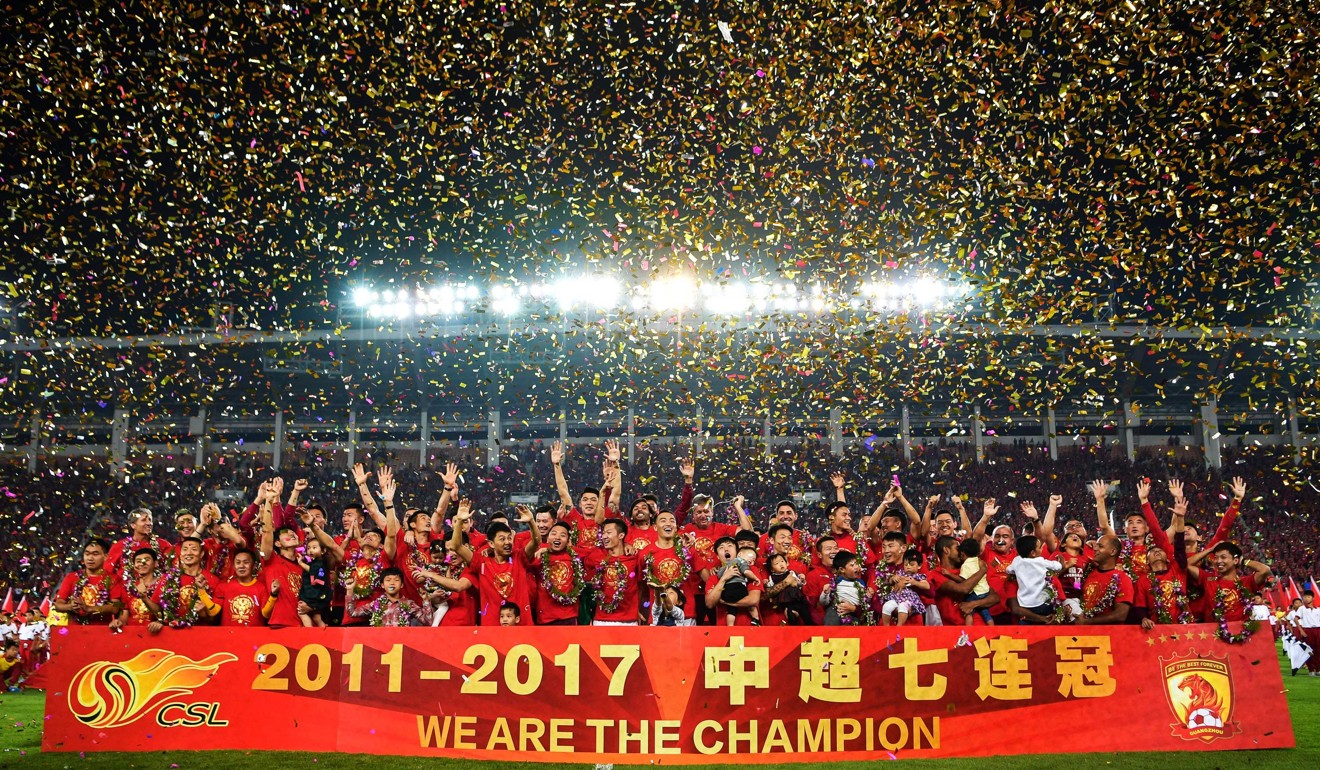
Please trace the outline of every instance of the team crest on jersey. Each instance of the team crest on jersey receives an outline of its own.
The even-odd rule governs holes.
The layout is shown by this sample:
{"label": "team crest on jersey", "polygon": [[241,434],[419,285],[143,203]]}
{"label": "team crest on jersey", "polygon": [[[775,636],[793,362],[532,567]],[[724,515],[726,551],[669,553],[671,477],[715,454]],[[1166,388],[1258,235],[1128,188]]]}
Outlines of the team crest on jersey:
{"label": "team crest on jersey", "polygon": [[1160,658],[1165,684],[1166,699],[1176,720],[1171,726],[1174,735],[1186,739],[1210,742],[1242,732],[1239,723],[1232,720],[1234,703],[1232,678],[1228,658],[1209,655],[1198,656],[1194,650],[1184,656],[1175,656],[1168,659]]}

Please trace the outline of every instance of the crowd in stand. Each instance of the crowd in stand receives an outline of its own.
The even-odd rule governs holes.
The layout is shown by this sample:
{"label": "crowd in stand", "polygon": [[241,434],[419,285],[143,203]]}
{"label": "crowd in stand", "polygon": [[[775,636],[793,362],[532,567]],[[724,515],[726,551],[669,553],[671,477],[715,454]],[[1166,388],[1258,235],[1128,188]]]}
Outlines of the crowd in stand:
{"label": "crowd in stand", "polygon": [[[288,469],[281,475],[250,468],[246,506],[206,503],[214,491],[247,481],[230,473],[145,471],[116,486],[84,469],[32,482],[10,478],[9,495],[40,508],[16,527],[25,555],[4,568],[57,569],[66,553],[82,558],[54,591],[57,621],[159,630],[204,624],[292,626],[353,625],[594,624],[598,625],[1121,624],[1219,623],[1222,638],[1235,642],[1252,633],[1251,608],[1278,574],[1307,575],[1314,566],[1315,520],[1304,506],[1309,497],[1269,482],[1269,458],[1230,458],[1224,470],[1252,472],[1252,494],[1241,475],[1224,482],[1193,459],[1148,458],[1133,465],[1101,450],[1069,453],[1055,461],[1035,447],[995,447],[980,463],[960,449],[929,447],[905,463],[892,445],[870,445],[836,458],[803,445],[768,452],[756,443],[703,446],[699,466],[675,445],[646,446],[627,464],[617,442],[547,447],[522,458],[507,452],[492,469],[447,464],[438,470],[358,464],[348,475],[324,466]],[[509,508],[505,495],[544,485],[551,502]],[[819,506],[795,503],[790,491],[818,489],[825,498]],[[115,514],[131,504],[123,530]],[[1316,630],[1293,628],[1304,643]]]}

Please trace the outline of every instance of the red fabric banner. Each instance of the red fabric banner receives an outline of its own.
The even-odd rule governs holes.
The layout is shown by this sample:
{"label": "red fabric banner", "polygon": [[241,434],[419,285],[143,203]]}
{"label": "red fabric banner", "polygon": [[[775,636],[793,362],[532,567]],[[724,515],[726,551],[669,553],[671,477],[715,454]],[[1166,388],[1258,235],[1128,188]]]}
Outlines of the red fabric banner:
{"label": "red fabric banner", "polygon": [[222,749],[291,750],[464,757],[494,760],[642,763],[654,760],[675,763],[818,761],[1096,751],[1287,748],[1295,741],[1273,644],[1266,632],[1236,646],[1218,640],[1214,626],[1162,626],[1149,633],[1137,627],[728,628],[568,627],[396,629],[292,629],[196,628],[151,635],[137,629],[114,635],[102,627],[54,628],[43,751]]}

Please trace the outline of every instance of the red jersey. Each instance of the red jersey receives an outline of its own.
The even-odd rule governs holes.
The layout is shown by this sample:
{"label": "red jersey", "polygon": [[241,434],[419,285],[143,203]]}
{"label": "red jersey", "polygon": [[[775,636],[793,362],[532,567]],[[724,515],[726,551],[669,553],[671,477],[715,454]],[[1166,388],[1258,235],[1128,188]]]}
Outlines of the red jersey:
{"label": "red jersey", "polygon": [[298,596],[302,586],[303,572],[297,561],[286,558],[277,550],[264,562],[259,577],[265,589],[269,592],[275,580],[279,580],[280,586],[274,607],[267,623],[271,627],[302,626],[297,611]]}
{"label": "red jersey", "polygon": [[[787,614],[778,606],[770,595],[770,576],[761,563],[753,567],[761,578],[763,588],[760,606],[761,621],[764,626],[775,626],[787,624]],[[806,581],[810,570],[806,564],[800,560],[790,559],[787,566],[788,572],[796,575],[799,587],[805,592]],[[782,578],[787,581],[787,574]]]}
{"label": "red jersey", "polygon": [[422,537],[416,546],[408,544],[405,539],[407,534],[410,530],[401,530],[397,535],[394,565],[404,573],[402,591],[405,598],[417,603],[421,604],[421,593],[417,583],[413,576],[413,571],[416,565],[429,557],[429,549],[431,538],[430,533],[423,533]]}
{"label": "red jersey", "polygon": [[[752,626],[751,607],[735,608],[722,603],[717,603],[715,610],[716,625],[727,625],[727,616],[733,616],[735,626]],[[757,573],[747,578],[749,592],[756,591],[762,591],[763,597],[763,582],[759,575],[759,570],[753,568],[752,572]],[[710,593],[720,580],[718,575],[712,575],[705,581],[705,593]]]}
{"label": "red jersey", "polygon": [[[965,625],[965,619],[958,605],[961,601],[965,600],[965,594],[961,596],[955,596],[939,590],[945,583],[962,580],[958,574],[950,574],[942,569],[930,570],[927,574],[936,606],[945,625],[957,626]],[[973,625],[985,625],[980,613],[972,613]]]}
{"label": "red jersey", "polygon": [[154,594],[154,585],[152,590],[140,593],[136,589],[136,580],[134,583],[127,585],[116,582],[113,591],[114,597],[120,601],[123,609],[127,611],[127,623],[131,625],[147,625],[153,621],[154,617],[145,599]]}
{"label": "red jersey", "polygon": [[505,602],[511,602],[517,605],[520,611],[519,625],[533,625],[531,597],[535,589],[532,584],[534,579],[529,569],[530,564],[524,551],[515,550],[510,561],[505,563],[484,554],[476,554],[465,573],[472,584],[477,587],[479,596],[478,615],[492,625],[497,625],[500,606]]}
{"label": "red jersey", "polygon": [[[1260,588],[1253,574],[1241,575],[1236,578],[1225,578],[1202,571],[1200,582],[1206,598],[1206,622],[1216,622],[1221,619],[1216,614],[1216,609],[1220,607],[1224,621],[1246,621],[1250,598]],[[1222,589],[1223,597],[1218,596]]]}
{"label": "red jersey", "polygon": [[726,523],[712,522],[706,529],[699,528],[694,524],[687,524],[678,531],[680,536],[691,532],[695,537],[695,542],[692,548],[692,555],[694,571],[713,569],[719,566],[720,562],[714,551],[714,545],[717,540],[723,537],[732,537],[739,531],[738,527]]}
{"label": "red jersey", "polygon": [[[847,551],[862,557],[864,566],[868,568],[876,563],[878,559],[878,552],[870,547],[870,545],[859,533],[853,532],[842,534],[837,534],[827,531],[826,535],[835,539],[840,551]],[[829,568],[832,565],[820,565],[818,554],[813,553],[813,564]]]}
{"label": "red jersey", "polygon": [[[577,548],[592,548],[596,547],[599,526],[593,517],[586,516],[575,507],[560,519],[569,525],[574,536],[573,542]],[[617,517],[617,513],[605,506],[605,518]]]}
{"label": "red jersey", "polygon": [[641,563],[639,554],[615,556],[603,549],[597,549],[593,559],[593,578],[597,586],[597,606],[595,618],[602,621],[632,623],[639,619]]}
{"label": "red jersey", "polygon": [[1091,561],[1084,548],[1083,553],[1076,555],[1063,551],[1051,553],[1048,557],[1060,562],[1064,566],[1056,578],[1062,589],[1062,598],[1081,598],[1086,565]]}
{"label": "red jersey", "polygon": [[[1109,570],[1094,569],[1083,584],[1082,603],[1084,614],[1089,617],[1107,614],[1114,609],[1117,604],[1124,603],[1130,605],[1134,604],[1135,590],[1133,581],[1126,571],[1117,568]],[[1116,592],[1112,600],[1106,600],[1105,595],[1116,581]]]}
{"label": "red jersey", "polygon": [[1149,579],[1151,584],[1148,599],[1148,616],[1154,623],[1192,623],[1196,620],[1188,609],[1187,594],[1187,574],[1177,563],[1171,563],[1170,568],[1162,573],[1151,573]]}
{"label": "red jersey", "polygon": [[992,541],[987,540],[982,550],[982,559],[987,569],[986,578],[991,589],[1000,596],[999,602],[988,609],[992,615],[997,615],[1007,612],[1006,598],[1004,588],[1005,584],[1008,579],[1007,568],[1017,555],[1016,549],[1012,549],[1006,554],[1001,554],[992,547]]}
{"label": "red jersey", "polygon": [[162,620],[167,622],[171,619],[184,619],[196,608],[200,611],[198,603],[198,589],[210,591],[210,583],[204,571],[194,576],[179,572],[177,577],[178,585],[178,594],[173,599],[175,606],[168,607],[164,592],[172,581],[168,573],[157,581],[152,594],[152,601],[161,608]]}
{"label": "red jersey", "polygon": [[[56,600],[62,602],[77,600],[87,607],[108,604],[122,594],[122,589],[117,587],[120,583],[111,572],[104,571],[99,575],[87,576],[84,569],[66,575],[56,595]],[[90,625],[108,625],[114,616],[109,613],[77,615],[70,614],[70,618],[81,624]]]}
{"label": "red jersey", "polygon": [[[212,598],[214,602],[220,606],[220,626],[267,626],[267,620],[262,614],[262,610],[270,596],[268,585],[260,579],[254,579],[246,584],[234,578],[222,583],[216,587]],[[282,585],[281,593],[289,588]]]}
{"label": "red jersey", "polygon": [[655,542],[639,555],[642,569],[642,582],[650,588],[652,583],[659,586],[676,588],[684,594],[686,604],[684,611],[688,617],[696,617],[697,587],[699,574],[692,564],[692,556],[689,552],[686,560],[681,556],[675,540],[675,546],[666,548]]}
{"label": "red jersey", "polygon": [[811,606],[813,625],[823,625],[826,608],[820,604],[820,598],[825,591],[832,586],[833,572],[823,567],[811,567],[807,575],[804,593],[808,602]]}
{"label": "red jersey", "polygon": [[[800,530],[794,529],[792,533],[792,541],[788,553],[789,559],[803,562],[810,561],[809,555],[812,551],[812,542],[810,536]],[[757,551],[763,556],[768,557],[774,550],[767,533],[761,535]]]}
{"label": "red jersey", "polygon": [[[591,571],[581,553],[576,549],[553,553],[546,549],[533,563],[536,586],[535,604],[537,615],[537,622],[542,624],[578,618],[580,609],[579,596],[589,579]],[[567,601],[559,599],[546,588],[547,583],[554,587],[555,591],[565,596],[572,595]]]}
{"label": "red jersey", "polygon": [[106,558],[104,569],[108,572],[113,573],[120,582],[124,582],[132,578],[131,571],[131,563],[135,551],[144,548],[153,548],[158,554],[158,562],[162,563],[173,555],[173,547],[168,541],[161,537],[157,537],[153,540],[140,541],[131,536],[119,540],[112,544]]}
{"label": "red jersey", "polygon": [[654,527],[642,528],[630,526],[626,536],[626,544],[632,548],[635,554],[639,554],[649,546],[655,543],[658,534]]}

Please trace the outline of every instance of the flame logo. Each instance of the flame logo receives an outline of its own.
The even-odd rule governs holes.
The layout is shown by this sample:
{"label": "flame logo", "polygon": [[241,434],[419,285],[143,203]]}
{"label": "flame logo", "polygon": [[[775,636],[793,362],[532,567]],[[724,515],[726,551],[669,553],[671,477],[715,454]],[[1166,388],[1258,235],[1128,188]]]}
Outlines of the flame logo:
{"label": "flame logo", "polygon": [[222,664],[238,660],[234,654],[217,653],[199,661],[161,649],[148,649],[125,663],[98,662],[87,665],[74,676],[70,684],[68,698],[70,710],[80,722],[94,728],[112,728],[125,726],[207,683]]}

